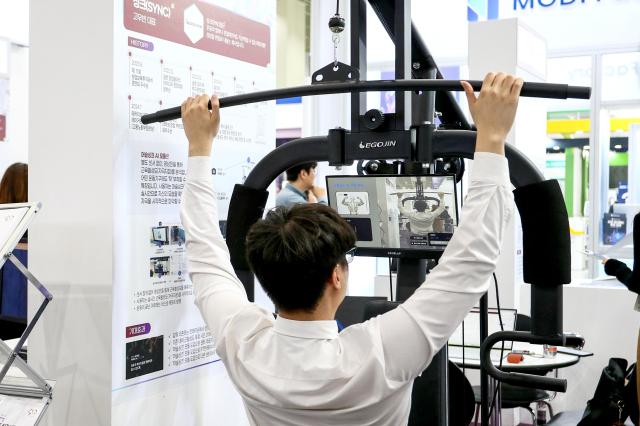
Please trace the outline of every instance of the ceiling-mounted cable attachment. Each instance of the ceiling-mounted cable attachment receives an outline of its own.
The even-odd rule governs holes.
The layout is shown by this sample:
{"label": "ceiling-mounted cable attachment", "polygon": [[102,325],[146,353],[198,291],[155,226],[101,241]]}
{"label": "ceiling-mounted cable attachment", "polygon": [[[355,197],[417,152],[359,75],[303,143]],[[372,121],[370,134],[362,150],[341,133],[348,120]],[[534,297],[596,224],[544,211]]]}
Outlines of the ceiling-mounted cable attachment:
{"label": "ceiling-mounted cable attachment", "polygon": [[332,33],[340,33],[344,31],[345,25],[345,20],[341,16],[339,12],[339,0],[337,0],[336,5],[336,11],[334,16],[330,18],[329,23],[329,27]]}
{"label": "ceiling-mounted cable attachment", "polygon": [[334,67],[338,67],[337,50],[338,44],[340,43],[341,35],[345,28],[345,20],[339,13],[339,0],[337,0],[336,7],[336,11],[335,15],[330,18],[328,24],[329,28],[332,33],[332,40],[334,48]]}
{"label": "ceiling-mounted cable attachment", "polygon": [[313,73],[312,78],[312,84],[343,82],[355,82],[359,80],[359,74],[358,70],[346,64],[339,62],[337,49],[340,43],[342,34],[346,26],[345,19],[339,14],[340,1],[336,0],[336,13],[329,19],[328,26],[332,34],[333,52],[333,62]]}

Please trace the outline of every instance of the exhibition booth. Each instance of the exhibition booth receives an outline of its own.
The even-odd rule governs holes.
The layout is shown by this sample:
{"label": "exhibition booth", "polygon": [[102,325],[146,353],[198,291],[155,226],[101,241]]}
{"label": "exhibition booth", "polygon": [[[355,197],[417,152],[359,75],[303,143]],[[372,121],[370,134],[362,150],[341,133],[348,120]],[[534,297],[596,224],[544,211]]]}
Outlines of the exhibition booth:
{"label": "exhibition booth", "polygon": [[[507,139],[506,155],[517,208],[505,227],[500,255],[488,290],[414,384],[410,425],[481,425],[578,424],[611,357],[636,362],[639,324],[634,294],[604,271],[602,257],[619,259],[633,269],[633,220],[640,211],[640,140],[640,3],[636,0],[602,1],[483,0],[430,0],[245,0],[169,1],[123,0],[87,3],[73,0],[62,2],[32,1],[23,6],[0,2],[0,177],[13,163],[28,163],[28,203],[0,205],[0,260],[0,424],[33,425],[254,425],[216,349],[217,343],[199,312],[188,266],[189,234],[179,210],[188,175],[188,151],[179,105],[189,96],[214,93],[220,98],[221,121],[209,165],[221,234],[226,238],[231,263],[250,300],[271,313],[277,310],[248,267],[245,243],[249,227],[275,206],[276,195],[287,185],[286,170],[301,163],[318,162],[315,184],[326,188],[327,204],[353,227],[357,240],[349,270],[347,297],[335,317],[346,328],[394,308],[423,283],[465,218],[464,205],[471,183],[476,132],[460,81],[469,81],[478,92],[486,73],[499,70],[525,80],[516,119]],[[18,296],[12,281],[29,292]]]}

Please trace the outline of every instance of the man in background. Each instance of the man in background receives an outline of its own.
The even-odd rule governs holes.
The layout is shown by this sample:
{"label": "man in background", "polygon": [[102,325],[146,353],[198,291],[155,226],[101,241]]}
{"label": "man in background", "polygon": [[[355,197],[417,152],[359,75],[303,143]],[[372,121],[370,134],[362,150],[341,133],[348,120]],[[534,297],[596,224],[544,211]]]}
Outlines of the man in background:
{"label": "man in background", "polygon": [[326,189],[315,186],[317,162],[302,163],[289,169],[286,172],[287,183],[278,194],[276,198],[276,206],[290,206],[294,204],[307,203],[318,203],[327,205]]}

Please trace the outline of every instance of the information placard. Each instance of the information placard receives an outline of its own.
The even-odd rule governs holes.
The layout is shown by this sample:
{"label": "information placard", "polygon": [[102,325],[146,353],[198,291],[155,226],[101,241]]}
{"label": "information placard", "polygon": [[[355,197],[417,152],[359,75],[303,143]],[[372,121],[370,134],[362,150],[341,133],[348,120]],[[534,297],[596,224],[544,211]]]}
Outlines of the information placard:
{"label": "information placard", "polygon": [[18,208],[10,208],[0,209],[0,247],[4,246],[4,245],[12,234],[14,233],[21,220],[23,219],[29,208],[27,207],[22,207]]}
{"label": "information placard", "polygon": [[[181,374],[220,361],[215,352],[215,344],[194,303],[193,289],[186,267],[185,234],[179,215],[180,200],[186,177],[187,159],[187,144],[181,120],[145,125],[140,122],[141,115],[181,104],[187,97],[214,93],[221,97],[274,88],[275,0],[214,1],[160,0],[153,1],[120,0],[116,10],[114,102],[115,106],[114,217],[114,270],[112,337],[112,389],[116,406],[124,400],[146,399],[155,380],[168,377],[177,381]],[[233,185],[243,181],[256,163],[275,147],[275,101],[221,110],[221,129],[214,143],[211,171],[222,227],[226,218]]]}
{"label": "information placard", "polygon": [[6,260],[6,254],[14,249],[15,246],[27,228],[31,219],[38,209],[40,205],[25,203],[19,203],[15,204],[8,204],[0,205],[0,268]]}

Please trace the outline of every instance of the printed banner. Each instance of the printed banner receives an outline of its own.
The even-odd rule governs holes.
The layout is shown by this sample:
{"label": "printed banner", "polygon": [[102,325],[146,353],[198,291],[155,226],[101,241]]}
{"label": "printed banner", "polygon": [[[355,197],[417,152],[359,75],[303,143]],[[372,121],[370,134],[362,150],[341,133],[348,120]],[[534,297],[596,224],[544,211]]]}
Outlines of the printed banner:
{"label": "printed banner", "polygon": [[[276,17],[275,0],[215,0],[215,5],[210,2],[179,0],[125,0],[118,3],[116,13],[114,76],[115,133],[114,142],[114,275],[112,347],[114,405],[120,410],[113,418],[126,417],[127,402],[147,397],[161,379],[180,381],[183,374],[219,361],[213,340],[194,302],[194,291],[186,266],[185,235],[179,215],[181,197],[186,177],[188,147],[181,120],[145,125],[140,122],[141,115],[181,104],[187,97],[214,93],[221,97],[275,88],[275,73],[272,46],[275,34],[272,30]],[[275,101],[224,109],[210,169],[218,206],[221,230],[225,228],[228,205],[234,185],[243,182],[252,169],[275,145]]]}
{"label": "printed banner", "polygon": [[124,26],[129,30],[203,50],[265,67],[270,63],[270,28],[265,24],[254,21],[212,4],[200,1],[184,0],[125,0]]}

